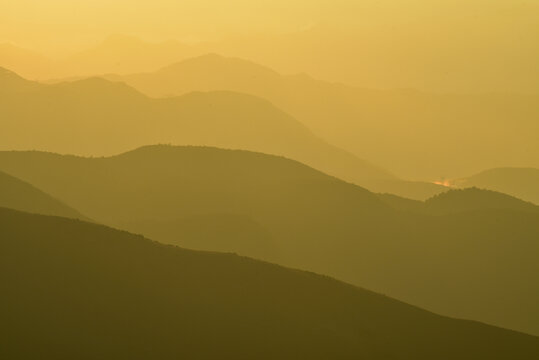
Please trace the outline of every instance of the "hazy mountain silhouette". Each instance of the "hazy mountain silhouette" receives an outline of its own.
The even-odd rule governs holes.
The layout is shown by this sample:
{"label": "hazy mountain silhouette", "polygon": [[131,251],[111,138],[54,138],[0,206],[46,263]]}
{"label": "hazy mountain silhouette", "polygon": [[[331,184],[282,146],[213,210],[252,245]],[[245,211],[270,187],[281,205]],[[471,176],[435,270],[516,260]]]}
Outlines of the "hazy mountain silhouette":
{"label": "hazy mountain silhouette", "polygon": [[315,168],[376,191],[393,192],[406,197],[427,198],[444,188],[431,184],[404,182],[382,169],[345,151],[324,142],[299,122],[267,101],[250,95],[223,91],[204,93],[190,93],[177,98],[157,99],[148,98],[127,85],[98,78],[89,78],[82,80],[49,85],[37,85],[35,91],[29,92],[8,91],[0,100],[0,116],[6,119],[5,126],[11,130],[0,134],[1,148],[22,150],[35,149],[86,155],[111,155],[150,143],[169,143],[183,145],[203,145],[251,150],[285,156],[305,163]]}
{"label": "hazy mountain silhouette", "polygon": [[525,200],[539,204],[539,169],[531,168],[499,168],[485,171],[469,177],[451,181],[454,186],[463,187],[473,186],[503,192]]}
{"label": "hazy mountain silhouette", "polygon": [[132,232],[144,234],[149,237],[191,249],[208,251],[231,252],[260,259],[277,259],[281,256],[277,242],[273,240],[272,233],[247,216],[223,213],[214,214],[199,214],[187,215],[167,220],[149,219],[141,221],[127,221],[122,223],[122,227],[129,228]]}
{"label": "hazy mountain silhouette", "polygon": [[427,93],[411,90],[375,90],[359,88],[316,80],[306,75],[284,76],[270,69],[245,60],[224,57],[213,54],[183,61],[153,73],[137,74],[120,77],[110,75],[110,79],[121,80],[152,96],[166,96],[182,94],[191,91],[232,90],[256,95],[267,99],[293,116],[329,141],[409,179],[437,180],[441,177],[452,178],[464,176],[485,167],[516,166],[539,166],[539,146],[537,141],[539,109],[536,105],[539,101],[539,96],[504,93],[470,94],[445,94]]}
{"label": "hazy mountain silhouette", "polygon": [[[184,234],[203,243],[206,239],[205,231],[192,226],[187,231],[182,224],[186,217],[222,214],[247,217],[267,231],[271,235],[264,240],[272,252],[265,254],[249,252],[249,241],[254,241],[255,235],[239,242],[230,231],[231,239],[222,239],[218,249],[259,257],[282,264],[327,274],[392,296],[442,314],[478,320],[539,335],[539,289],[535,280],[539,267],[536,258],[539,248],[539,215],[534,212],[504,208],[462,205],[476,203],[474,192],[455,193],[456,201],[441,198],[445,215],[433,215],[394,209],[369,191],[326,175],[294,161],[257,153],[194,147],[150,146],[109,158],[83,158],[36,152],[0,152],[0,168],[39,187],[50,194],[72,205],[95,220],[117,227],[153,235],[159,240],[181,244]],[[202,243],[197,247],[207,249],[215,245],[215,237],[210,237],[209,244]],[[218,222],[209,223],[216,230]]]}
{"label": "hazy mountain silhouette", "polygon": [[62,216],[70,218],[87,219],[77,211],[50,196],[31,185],[27,183],[0,171],[0,206],[33,213],[48,215]]}
{"label": "hazy mountain silhouette", "polygon": [[77,53],[62,61],[55,76],[71,76],[90,75],[114,73],[119,74],[126,74],[134,72],[147,71],[150,69],[157,69],[188,57],[200,54],[200,50],[194,48],[176,41],[169,41],[157,43],[146,42],[135,37],[122,35],[112,35],[96,46],[87,50]]}
{"label": "hazy mountain silhouette", "polygon": [[205,46],[210,51],[250,59],[267,65],[286,73],[307,72],[319,78],[375,88],[415,88],[428,91],[471,92],[526,92],[539,94],[539,69],[534,65],[539,49],[536,38],[539,33],[539,7],[535,1],[500,0],[496,1],[473,0],[441,1],[435,7],[429,0],[415,0],[404,2],[381,0],[356,2],[342,1],[338,5],[332,2],[322,14],[322,22],[293,32],[280,32],[276,34],[243,34],[228,37]]}
{"label": "hazy mountain silhouette", "polygon": [[92,76],[111,73],[122,74],[155,70],[186,58],[201,55],[204,51],[176,41],[167,41],[154,43],[144,41],[135,37],[117,34],[110,36],[100,43],[85,50],[77,52],[67,56],[53,59],[30,50],[5,43],[0,45],[0,67],[11,69],[27,78],[44,81],[56,78],[83,76]]}
{"label": "hazy mountain silhouette", "polygon": [[139,236],[93,224],[61,218],[27,214],[0,208],[0,237],[2,290],[0,356],[11,359],[22,358],[58,359],[77,357],[81,359],[136,359],[186,357],[193,359],[219,358],[224,359],[355,359],[359,358],[380,359],[528,359],[539,356],[539,338],[472,322],[441,317],[383,296],[324,277],[232,255],[196,252],[159,244]]}
{"label": "hazy mountain silhouette", "polygon": [[539,0],[263,0],[101,1],[0,1],[0,360],[195,359],[377,359],[382,360],[539,359]]}
{"label": "hazy mountain silhouette", "polygon": [[[102,4],[111,10],[107,13],[94,13],[93,5],[88,5],[87,14],[80,14],[93,29],[85,29],[95,38],[109,32],[127,31],[156,39],[191,36],[202,39],[207,38],[220,39],[215,41],[196,45],[196,50],[246,58],[270,66],[284,73],[306,72],[318,78],[374,88],[415,88],[428,91],[473,92],[532,92],[539,95],[539,70],[535,62],[539,54],[539,6],[535,0],[467,0],[439,1],[435,7],[431,0],[411,0],[406,2],[393,0],[331,1],[274,1],[254,6],[238,3],[226,8],[218,1],[196,1],[195,5],[178,4],[174,5],[165,0],[146,8],[135,6],[126,10],[123,4]],[[56,38],[43,26],[28,24],[13,17],[12,30],[6,22],[4,37],[15,38],[20,34],[24,43],[27,37],[41,37],[40,47],[52,43],[49,47],[69,49],[69,45],[58,46],[65,39],[67,44],[81,44],[85,42],[76,26],[65,26],[75,18],[65,13],[64,33],[58,32]],[[132,57],[148,58],[156,48],[147,46],[148,52],[127,52],[129,58],[118,60],[127,65],[138,60]],[[125,46],[124,42],[118,42],[109,52],[114,53],[116,46]],[[113,22],[119,26],[108,26],[102,22]],[[18,5],[20,14],[24,14],[23,6]],[[185,8],[197,6],[196,12]]]}
{"label": "hazy mountain silhouette", "polygon": [[[533,135],[539,131],[536,119],[539,115],[536,104],[539,100],[537,92],[532,95],[519,94],[517,88],[513,94],[505,87],[498,93],[492,93],[494,86],[488,86],[483,94],[469,94],[470,90],[447,94],[431,93],[400,89],[394,90],[371,90],[314,80],[307,75],[281,76],[273,71],[248,61],[208,55],[170,66],[172,62],[207,51],[225,51],[217,47],[207,46],[193,52],[177,50],[187,55],[163,57],[161,61],[142,71],[150,71],[160,66],[167,66],[154,74],[137,74],[123,79],[148,94],[165,96],[198,90],[232,90],[256,95],[267,99],[293,116],[332,143],[409,179],[436,180],[440,178],[459,178],[483,169],[511,166],[538,167],[539,150]],[[137,66],[125,66],[120,69],[118,64],[142,61],[164,51],[153,48],[169,47],[162,44],[145,43],[134,38],[115,36],[105,41],[102,46],[74,57],[72,65],[58,65],[63,70],[73,68],[69,72],[59,73],[56,77],[79,75],[103,74],[112,72],[127,73],[127,68],[137,68]],[[304,61],[305,67],[298,67],[296,71],[308,71],[312,61]],[[75,71],[87,65],[76,65],[77,61],[90,63],[87,70]],[[120,62],[123,53],[129,54],[133,47],[138,55],[125,56]],[[114,64],[108,71],[99,63]],[[396,76],[384,67],[384,73],[392,77]],[[107,78],[119,80],[119,75],[111,75]],[[497,78],[490,73],[489,80]],[[526,80],[532,78],[526,72]],[[503,136],[504,142],[496,140]],[[425,198],[434,193],[427,192]],[[358,62],[354,60],[355,69]]]}
{"label": "hazy mountain silhouette", "polygon": [[468,188],[464,189],[452,189],[444,193],[439,194],[423,202],[399,197],[391,194],[383,194],[379,195],[382,200],[397,210],[417,212],[436,215],[483,210],[510,210],[531,212],[539,214],[539,207],[532,203],[521,200],[506,194],[488,190],[483,190],[476,188]]}
{"label": "hazy mountain silhouette", "polygon": [[0,93],[21,92],[32,90],[43,86],[35,82],[29,81],[21,77],[15,73],[11,71],[6,69],[0,68]]}
{"label": "hazy mountain silhouette", "polygon": [[28,50],[6,43],[0,43],[0,67],[10,69],[30,79],[41,79],[54,76],[56,67],[54,62],[46,57],[32,51]]}

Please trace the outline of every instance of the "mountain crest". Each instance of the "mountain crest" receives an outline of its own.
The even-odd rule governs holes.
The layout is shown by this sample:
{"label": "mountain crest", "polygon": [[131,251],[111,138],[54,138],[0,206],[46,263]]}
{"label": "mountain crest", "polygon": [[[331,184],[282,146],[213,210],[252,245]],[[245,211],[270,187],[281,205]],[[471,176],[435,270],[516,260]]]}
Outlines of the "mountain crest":
{"label": "mountain crest", "polygon": [[0,67],[0,92],[18,91],[22,91],[30,89],[36,87],[38,84],[34,82],[27,80],[20,76],[16,73],[12,71],[2,67]]}

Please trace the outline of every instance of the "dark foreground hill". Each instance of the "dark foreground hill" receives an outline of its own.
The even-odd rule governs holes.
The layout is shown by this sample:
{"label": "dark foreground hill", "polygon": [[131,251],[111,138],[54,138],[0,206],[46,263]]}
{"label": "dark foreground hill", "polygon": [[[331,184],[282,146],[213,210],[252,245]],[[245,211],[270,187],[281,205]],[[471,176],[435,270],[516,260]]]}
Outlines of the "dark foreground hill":
{"label": "dark foreground hill", "polygon": [[149,146],[117,156],[105,158],[85,158],[37,152],[0,152],[0,169],[36,185],[48,193],[72,205],[96,221],[146,235],[156,240],[199,249],[219,249],[330,275],[445,315],[476,320],[539,335],[539,288],[536,278],[539,271],[539,217],[537,213],[514,208],[484,207],[463,211],[460,204],[469,202],[466,197],[457,201],[447,201],[443,215],[396,210],[369,191],[326,175],[294,161],[265,154],[198,147]]}
{"label": "dark foreground hill", "polygon": [[174,358],[205,359],[421,359],[531,359],[539,357],[539,338],[477,323],[441,317],[383,296],[324,277],[232,255],[195,252],[153,242],[142,237],[100,226],[69,219],[28,214],[0,208],[0,284],[1,290],[0,357],[7,359],[160,359]]}
{"label": "dark foreground hill", "polygon": [[0,206],[28,212],[49,215],[53,215],[71,218],[86,219],[85,217],[75,210],[31,185],[5,173],[0,170]]}
{"label": "dark foreground hill", "polygon": [[472,176],[452,181],[452,184],[459,187],[468,187],[473,186],[486,189],[503,192],[522,199],[539,205],[539,169],[533,168],[498,168],[488,170]]}

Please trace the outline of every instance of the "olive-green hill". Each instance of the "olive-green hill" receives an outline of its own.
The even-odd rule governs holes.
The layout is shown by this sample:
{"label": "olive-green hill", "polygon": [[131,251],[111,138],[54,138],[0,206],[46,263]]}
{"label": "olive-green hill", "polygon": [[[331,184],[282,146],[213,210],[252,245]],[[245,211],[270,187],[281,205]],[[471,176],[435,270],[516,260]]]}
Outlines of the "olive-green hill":
{"label": "olive-green hill", "polygon": [[539,206],[539,169],[535,168],[498,168],[484,171],[478,174],[472,176],[451,181],[454,186],[461,187],[468,187],[472,186],[506,193],[521,199],[532,202]]}
{"label": "olive-green hill", "polygon": [[58,200],[29,184],[1,171],[0,172],[0,206],[33,213],[66,217],[71,218],[75,218],[87,220],[87,218],[82,215],[77,211]]}
{"label": "olive-green hill", "polygon": [[399,210],[423,213],[436,215],[483,210],[510,210],[539,213],[539,206],[532,203],[524,201],[504,193],[472,187],[473,188],[455,189],[449,189],[447,192],[441,193],[423,202],[399,197],[391,194],[380,194],[379,197],[385,202],[394,208]]}
{"label": "olive-green hill", "polygon": [[156,243],[139,236],[97,225],[64,218],[34,215],[0,208],[0,286],[3,294],[0,300],[0,357],[7,359],[152,359],[178,358],[201,359],[355,359],[362,358],[392,360],[417,359],[473,360],[478,359],[531,359],[539,356],[539,338],[474,322],[446,318],[365,290],[321,276],[227,254],[196,252]]}
{"label": "olive-green hill", "polygon": [[[116,156],[103,158],[87,158],[36,152],[0,152],[0,169],[31,183],[101,223],[153,236],[156,240],[201,249],[216,249],[260,258],[285,265],[318,272],[368,288],[445,315],[476,320],[539,335],[539,288],[536,281],[539,265],[536,260],[539,249],[539,214],[512,208],[481,207],[467,211],[444,211],[446,215],[434,215],[395,209],[367,190],[322,173],[300,163],[280,157],[244,151],[198,147],[149,146]],[[214,214],[249,219],[264,236],[246,236],[239,240],[233,230],[217,244],[206,232],[218,233],[220,221],[210,219]],[[207,220],[205,228],[183,225],[192,216]],[[249,247],[249,241],[263,241],[268,251],[254,244]],[[193,246],[194,238],[201,242],[199,246]]]}

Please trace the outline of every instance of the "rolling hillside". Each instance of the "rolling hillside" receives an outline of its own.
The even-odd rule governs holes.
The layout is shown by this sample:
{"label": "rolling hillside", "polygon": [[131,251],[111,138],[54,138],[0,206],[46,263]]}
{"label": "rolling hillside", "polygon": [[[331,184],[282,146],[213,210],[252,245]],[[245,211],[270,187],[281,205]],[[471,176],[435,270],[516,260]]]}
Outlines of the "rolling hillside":
{"label": "rolling hillside", "polygon": [[533,202],[539,206],[539,169],[531,168],[499,168],[485,171],[469,177],[451,181],[453,186],[462,187],[468,187],[472,186],[506,193],[524,200]]}
{"label": "rolling hillside", "polygon": [[203,54],[204,50],[198,50],[191,46],[175,41],[166,41],[155,43],[149,42],[130,36],[117,34],[108,36],[101,42],[93,44],[84,50],[74,52],[58,57],[51,58],[9,43],[0,43],[0,67],[9,68],[27,78],[42,81],[46,81],[54,78],[65,77],[93,76],[103,74],[126,74],[151,70],[155,70],[186,58]]}
{"label": "rolling hillside", "polygon": [[[103,158],[85,158],[36,152],[0,152],[0,168],[39,187],[50,194],[72,205],[92,218],[105,224],[153,236],[159,241],[199,248],[235,252],[298,268],[315,271],[357,284],[439,313],[456,317],[473,319],[539,335],[539,288],[535,279],[539,269],[536,259],[539,249],[539,217],[538,213],[511,208],[476,207],[463,212],[460,206],[444,215],[435,215],[393,209],[376,195],[357,186],[326,175],[297,162],[264,154],[199,147],[149,146],[116,156]],[[208,220],[215,214],[244,218],[257,224],[254,228],[268,234],[263,238],[268,252],[257,246],[257,236],[247,236],[240,241],[233,231],[218,243],[207,232],[218,233],[219,220]],[[209,228],[184,225],[192,215],[207,220]],[[199,246],[183,242],[186,235],[201,242]],[[455,203],[475,203],[473,197]],[[453,206],[450,200],[444,209]]]}
{"label": "rolling hillside", "polygon": [[354,87],[317,80],[305,75],[282,75],[268,68],[249,61],[212,54],[182,61],[152,73],[133,74],[121,77],[109,76],[111,80],[122,81],[152,96],[172,96],[194,91],[231,90],[255,95],[266,99],[293,116],[331,143],[368,159],[399,175],[412,180],[433,180],[462,177],[485,168],[508,166],[539,166],[539,142],[536,135],[539,131],[537,119],[539,115],[539,96],[505,92],[501,93],[485,92],[481,94],[458,93],[430,93],[407,89],[381,90]]}
{"label": "rolling hillside", "polygon": [[27,183],[0,171],[0,206],[28,212],[46,215],[51,215],[88,220],[77,211],[73,209],[38,189]]}
{"label": "rolling hillside", "polygon": [[230,252],[248,256],[258,259],[276,260],[282,256],[278,242],[274,240],[272,234],[265,228],[248,216],[228,213],[212,213],[208,214],[196,214],[184,215],[164,220],[150,219],[121,222],[121,227],[130,229],[131,232],[140,233],[154,239],[159,239],[168,243],[191,249],[207,251]]}
{"label": "rolling hillside", "polygon": [[0,43],[0,67],[11,69],[19,74],[23,74],[26,78],[33,79],[42,79],[53,75],[55,71],[55,65],[53,61],[35,52],[21,48],[9,43]]}
{"label": "rolling hillside", "polygon": [[397,210],[407,211],[437,215],[485,210],[510,210],[537,213],[539,214],[539,207],[529,202],[524,201],[503,193],[475,188],[468,188],[464,189],[451,189],[444,193],[439,194],[423,202],[404,198],[389,194],[380,194],[379,197],[385,202]]}
{"label": "rolling hillside", "polygon": [[[125,85],[96,78],[50,85],[38,85],[6,72],[12,80],[5,93],[0,99],[0,116],[4,119],[3,125],[6,130],[0,133],[0,148],[6,150],[41,150],[75,154],[96,156],[117,154],[146,144],[167,143],[181,145],[204,145],[256,151],[285,156],[302,162],[327,173],[378,191],[391,191],[394,187],[403,197],[418,193],[422,196],[430,196],[439,191],[435,185],[403,182],[384,170],[372,164],[321,140],[295,119],[266,101],[253,96],[230,92],[191,93],[177,98],[151,99]],[[35,84],[36,88],[28,91],[17,91],[19,84]]]}
{"label": "rolling hillside", "polygon": [[0,357],[10,359],[36,358],[45,359],[116,359],[120,358],[139,359],[172,358],[207,359],[211,358],[230,359],[401,359],[529,359],[539,356],[539,338],[472,322],[441,317],[383,296],[320,276],[232,255],[196,252],[159,244],[138,236],[97,225],[62,218],[33,215],[0,208],[0,286],[1,290]]}
{"label": "rolling hillside", "polygon": [[9,70],[0,67],[0,94],[18,93],[36,89],[42,86],[38,83],[23,79],[15,73]]}

